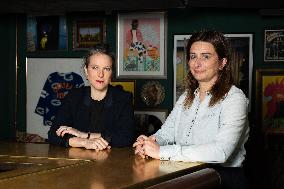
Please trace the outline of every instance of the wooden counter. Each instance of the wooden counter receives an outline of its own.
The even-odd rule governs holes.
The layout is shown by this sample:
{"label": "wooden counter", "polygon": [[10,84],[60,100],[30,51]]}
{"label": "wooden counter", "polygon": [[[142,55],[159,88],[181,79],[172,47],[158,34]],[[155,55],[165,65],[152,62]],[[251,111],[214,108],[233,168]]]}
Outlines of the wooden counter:
{"label": "wooden counter", "polygon": [[96,152],[92,150],[88,150],[77,148],[66,148],[45,144],[17,143],[0,142],[0,189],[13,188],[13,189],[24,188],[51,189],[70,189],[74,188],[87,189],[103,189],[126,188],[143,188],[204,168],[205,164],[199,163],[164,161],[150,159],[143,159],[134,155],[134,148],[116,148],[106,151]]}

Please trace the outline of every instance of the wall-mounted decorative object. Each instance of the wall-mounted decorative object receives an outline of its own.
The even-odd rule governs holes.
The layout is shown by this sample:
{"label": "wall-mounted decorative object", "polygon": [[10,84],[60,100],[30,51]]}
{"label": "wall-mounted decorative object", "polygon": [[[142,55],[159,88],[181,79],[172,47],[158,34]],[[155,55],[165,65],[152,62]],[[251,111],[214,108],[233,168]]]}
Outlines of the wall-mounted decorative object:
{"label": "wall-mounted decorative object", "polygon": [[[253,34],[224,34],[230,42],[232,47],[232,59],[231,66],[233,74],[234,80],[235,85],[242,89],[248,98],[251,99],[251,95],[253,60],[253,52],[252,48],[253,40]],[[184,88],[185,80],[187,73],[188,69],[186,53],[186,49],[187,41],[191,35],[174,35],[174,53],[173,57],[174,77],[174,103],[176,102],[180,95],[184,92]]]}
{"label": "wall-mounted decorative object", "polygon": [[128,81],[122,80],[124,81],[113,81],[112,80],[111,85],[116,86],[121,86],[124,90],[132,93],[133,97],[133,102],[135,102],[135,83],[134,79],[133,81]]}
{"label": "wall-mounted decorative object", "polygon": [[165,91],[164,87],[159,83],[161,82],[155,81],[150,81],[146,83],[142,86],[141,95],[142,101],[148,106],[152,106],[152,107],[160,105],[164,100],[165,96]]}
{"label": "wall-mounted decorative object", "polygon": [[66,50],[67,50],[67,34],[66,17],[64,16],[27,16],[27,34],[26,38],[27,44],[27,52],[43,51]]}
{"label": "wall-mounted decorative object", "polygon": [[165,13],[161,12],[153,12],[155,13],[145,12],[147,13],[135,14],[119,14],[117,24],[117,59],[118,63],[117,70],[117,78],[166,78],[165,41]]}
{"label": "wall-mounted decorative object", "polygon": [[260,122],[259,124],[261,125],[264,132],[278,131],[284,133],[284,69],[258,69],[256,72],[256,95],[257,97],[256,108],[258,115],[256,116]]}
{"label": "wall-mounted decorative object", "polygon": [[284,29],[279,29],[281,30],[265,30],[264,35],[264,61],[267,62],[271,62],[284,61]]}
{"label": "wall-mounted decorative object", "polygon": [[75,19],[73,22],[73,49],[76,50],[82,50],[87,49],[94,46],[96,44],[105,42],[106,33],[106,29],[105,20],[103,19]]}
{"label": "wall-mounted decorative object", "polygon": [[135,122],[138,127],[138,135],[143,134],[147,136],[149,136],[153,134],[159,130],[165,121],[167,117],[168,113],[167,109],[146,109],[142,110],[135,110],[134,115],[135,113]]}
{"label": "wall-mounted decorative object", "polygon": [[47,133],[52,122],[56,111],[61,104],[62,100],[69,91],[71,89],[80,87],[84,85],[89,85],[88,81],[86,80],[84,72],[82,68],[82,58],[28,58],[26,64],[27,71],[26,76],[26,91],[27,101],[26,105],[27,111],[26,117],[27,123],[27,133],[36,134],[44,138],[47,138]]}

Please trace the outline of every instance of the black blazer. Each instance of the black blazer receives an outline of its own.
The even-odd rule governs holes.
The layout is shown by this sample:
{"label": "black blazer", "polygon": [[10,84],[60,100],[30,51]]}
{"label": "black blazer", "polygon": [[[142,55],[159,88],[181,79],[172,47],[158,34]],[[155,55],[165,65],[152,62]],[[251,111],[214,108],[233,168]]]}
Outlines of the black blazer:
{"label": "black blazer", "polygon": [[[135,133],[136,131],[134,119],[134,112],[133,107],[132,94],[124,91],[120,88],[109,85],[108,91],[106,96],[104,108],[102,114],[102,124],[103,128],[102,137],[110,142],[111,147],[124,147],[132,145],[136,137]],[[77,89],[73,89],[65,98],[62,105],[59,110],[51,127],[48,133],[48,137],[49,143],[57,145],[65,146],[67,138],[58,137],[56,134],[56,130],[62,125],[69,126],[75,128],[80,131],[85,132],[89,132],[90,124],[90,118],[91,94],[90,87],[85,86]]]}

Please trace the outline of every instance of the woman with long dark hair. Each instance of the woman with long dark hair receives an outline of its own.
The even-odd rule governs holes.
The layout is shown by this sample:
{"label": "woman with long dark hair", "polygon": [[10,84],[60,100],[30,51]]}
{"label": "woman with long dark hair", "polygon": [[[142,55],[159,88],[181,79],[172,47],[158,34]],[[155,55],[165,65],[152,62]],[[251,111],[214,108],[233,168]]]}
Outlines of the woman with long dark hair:
{"label": "woman with long dark hair", "polygon": [[178,161],[203,162],[211,164],[220,173],[223,188],[247,188],[247,183],[241,167],[246,153],[244,145],[248,138],[249,130],[247,119],[248,109],[248,101],[245,95],[240,89],[233,85],[233,80],[230,67],[230,47],[226,39],[222,33],[215,31],[200,31],[192,35],[188,42],[187,49],[188,65],[189,69],[187,79],[186,90],[180,97],[171,113],[161,128],[153,135],[148,137],[143,135],[139,136],[133,146],[136,148],[134,152],[142,157],[149,156],[156,159]]}

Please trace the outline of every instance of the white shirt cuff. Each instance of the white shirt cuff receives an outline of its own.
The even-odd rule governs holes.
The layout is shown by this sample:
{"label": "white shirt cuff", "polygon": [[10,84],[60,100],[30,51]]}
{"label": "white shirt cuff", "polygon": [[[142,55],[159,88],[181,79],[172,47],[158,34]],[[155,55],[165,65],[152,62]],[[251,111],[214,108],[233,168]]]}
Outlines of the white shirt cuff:
{"label": "white shirt cuff", "polygon": [[167,145],[165,146],[160,146],[160,160],[171,160],[171,158],[176,156],[180,153],[181,147],[180,145]]}

